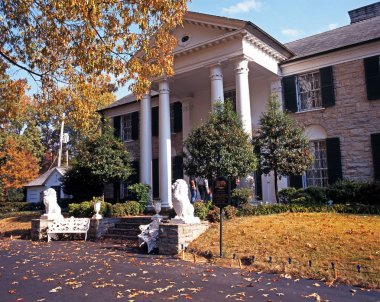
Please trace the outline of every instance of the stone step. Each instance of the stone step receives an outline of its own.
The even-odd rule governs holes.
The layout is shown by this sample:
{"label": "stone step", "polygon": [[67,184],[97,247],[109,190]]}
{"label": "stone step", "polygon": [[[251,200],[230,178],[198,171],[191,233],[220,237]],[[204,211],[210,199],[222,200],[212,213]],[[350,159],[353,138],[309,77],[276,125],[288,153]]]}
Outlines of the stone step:
{"label": "stone step", "polygon": [[130,229],[118,228],[114,227],[116,228],[109,228],[108,230],[108,234],[112,234],[129,235],[137,235],[141,233],[142,232],[138,229]]}
{"label": "stone step", "polygon": [[125,222],[115,223],[115,228],[124,229],[139,229],[140,224],[141,225],[145,225],[150,223],[151,222],[143,223],[133,223]]}
{"label": "stone step", "polygon": [[107,239],[112,239],[125,240],[134,241],[138,241],[138,239],[137,235],[129,235],[111,234],[108,233],[102,236],[104,237],[102,238]]}
{"label": "stone step", "polygon": [[144,224],[148,224],[152,221],[151,217],[153,216],[133,216],[135,217],[130,217],[122,218],[120,222],[121,223],[125,223],[140,224],[138,225]]}

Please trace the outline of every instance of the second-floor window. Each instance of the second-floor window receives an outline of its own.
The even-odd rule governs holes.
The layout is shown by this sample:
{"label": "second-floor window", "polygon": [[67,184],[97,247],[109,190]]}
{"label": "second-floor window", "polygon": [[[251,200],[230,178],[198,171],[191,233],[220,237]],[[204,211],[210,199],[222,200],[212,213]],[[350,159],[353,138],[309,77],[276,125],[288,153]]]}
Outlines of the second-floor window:
{"label": "second-floor window", "polygon": [[299,112],[306,111],[317,108],[323,108],[330,107],[335,105],[334,76],[333,67],[331,66],[305,73],[287,76],[282,79],[283,96],[285,109],[291,112]]}
{"label": "second-floor window", "polygon": [[298,105],[298,111],[309,110],[314,108],[318,108],[322,107],[321,89],[320,80],[320,75],[319,71],[314,71],[316,72],[312,72],[298,75],[297,78]]}

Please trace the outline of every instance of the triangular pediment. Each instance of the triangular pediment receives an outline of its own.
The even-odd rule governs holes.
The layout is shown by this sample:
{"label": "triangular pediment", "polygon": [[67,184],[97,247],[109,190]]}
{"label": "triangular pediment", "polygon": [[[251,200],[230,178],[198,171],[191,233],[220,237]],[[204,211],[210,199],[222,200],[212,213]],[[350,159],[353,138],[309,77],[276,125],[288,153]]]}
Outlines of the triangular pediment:
{"label": "triangular pediment", "polygon": [[209,41],[221,38],[233,32],[244,28],[246,22],[239,20],[220,17],[197,13],[189,12],[184,17],[183,26],[179,27],[174,30],[173,34],[177,39],[177,45],[174,52],[179,52],[182,50],[206,43]]}

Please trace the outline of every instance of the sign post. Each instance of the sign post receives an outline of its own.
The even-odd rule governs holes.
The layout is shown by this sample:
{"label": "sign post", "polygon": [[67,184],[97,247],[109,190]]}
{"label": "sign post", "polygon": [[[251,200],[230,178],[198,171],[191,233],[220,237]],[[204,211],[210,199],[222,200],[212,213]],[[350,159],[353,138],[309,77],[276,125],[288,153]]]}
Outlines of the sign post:
{"label": "sign post", "polygon": [[228,179],[226,177],[220,176],[215,179],[213,183],[213,202],[216,206],[220,208],[220,256],[222,259],[223,255],[223,207],[227,206],[230,202],[230,183]]}

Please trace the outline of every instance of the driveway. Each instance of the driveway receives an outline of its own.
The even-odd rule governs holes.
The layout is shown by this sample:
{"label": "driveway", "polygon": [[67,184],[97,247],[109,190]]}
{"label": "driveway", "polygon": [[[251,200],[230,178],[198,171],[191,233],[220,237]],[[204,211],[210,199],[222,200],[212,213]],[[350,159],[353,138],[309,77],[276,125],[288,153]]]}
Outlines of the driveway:
{"label": "driveway", "polygon": [[71,302],[100,301],[227,301],[282,301],[286,302],[303,301],[340,301],[344,302],[355,301],[380,301],[380,291],[369,291],[342,285],[329,287],[322,282],[281,277],[280,275],[251,273],[245,270],[214,267],[207,264],[193,264],[166,256],[138,254],[128,250],[122,245],[110,242],[59,241],[47,243],[22,240],[0,240],[0,301],[67,301]]}

